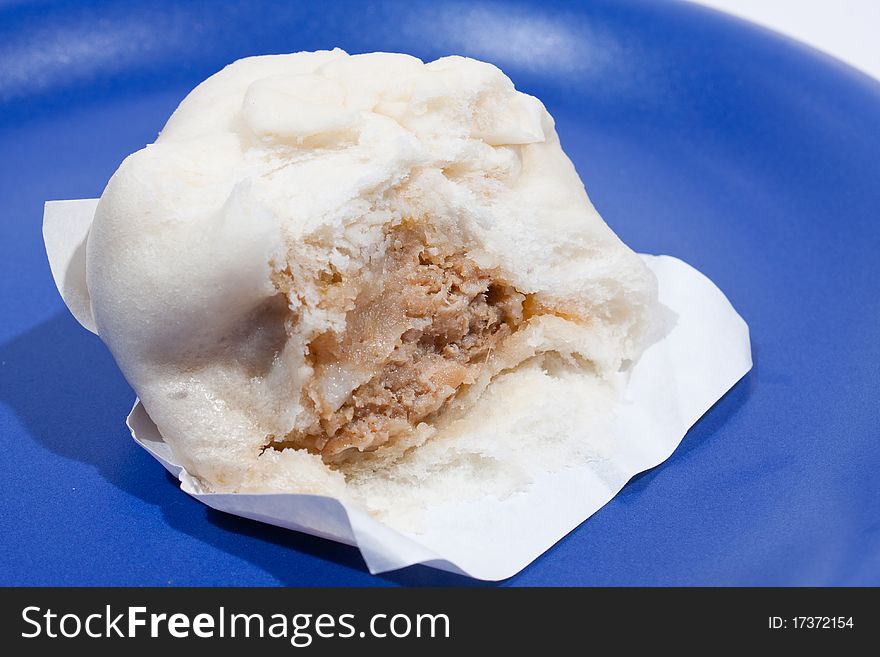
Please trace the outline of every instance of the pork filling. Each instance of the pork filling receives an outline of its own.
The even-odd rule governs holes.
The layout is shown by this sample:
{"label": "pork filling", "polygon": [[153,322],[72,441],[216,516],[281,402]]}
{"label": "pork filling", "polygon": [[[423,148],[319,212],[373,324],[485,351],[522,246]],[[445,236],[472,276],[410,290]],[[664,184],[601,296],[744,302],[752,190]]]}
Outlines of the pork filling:
{"label": "pork filling", "polygon": [[[342,462],[361,452],[374,451],[412,433],[420,422],[431,422],[463,388],[473,383],[499,343],[517,329],[523,318],[523,307],[526,297],[463,254],[431,238],[431,247],[423,231],[413,227],[398,227],[384,259],[379,289],[359,291],[354,309],[347,314],[347,329],[341,336],[327,332],[310,344],[310,355],[316,374],[310,393],[320,419],[307,430],[291,434],[273,447],[303,447],[320,454],[327,463]],[[368,372],[344,400],[328,399],[327,391],[342,373]],[[344,286],[345,282],[336,277],[335,285]]]}

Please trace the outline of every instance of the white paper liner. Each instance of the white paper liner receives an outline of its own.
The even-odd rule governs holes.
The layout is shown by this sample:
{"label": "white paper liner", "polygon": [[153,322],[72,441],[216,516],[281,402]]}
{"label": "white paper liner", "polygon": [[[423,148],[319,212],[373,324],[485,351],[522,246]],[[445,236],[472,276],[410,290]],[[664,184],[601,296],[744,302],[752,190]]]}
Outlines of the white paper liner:
{"label": "white paper liner", "polygon": [[[606,458],[541,476],[524,491],[501,500],[490,498],[459,505],[446,504],[427,510],[425,527],[417,534],[407,534],[383,524],[358,507],[326,496],[297,494],[234,494],[205,492],[179,464],[141,403],[137,401],[127,420],[133,438],[180,480],[180,489],[214,509],[359,547],[371,573],[379,573],[419,563],[484,580],[498,580],[513,576],[614,497],[631,477],[664,461],[672,454],[690,427],[752,367],[748,327],[721,292],[706,276],[672,256],[641,256],[658,277],[661,301],[678,315],[676,325],[666,337],[649,348],[635,365],[617,403],[605,443],[612,445]],[[98,200],[91,199],[46,202],[43,229],[46,248],[55,282],[68,308],[84,327],[96,333],[85,276],[85,242]],[[492,517],[491,525],[467,520]]]}

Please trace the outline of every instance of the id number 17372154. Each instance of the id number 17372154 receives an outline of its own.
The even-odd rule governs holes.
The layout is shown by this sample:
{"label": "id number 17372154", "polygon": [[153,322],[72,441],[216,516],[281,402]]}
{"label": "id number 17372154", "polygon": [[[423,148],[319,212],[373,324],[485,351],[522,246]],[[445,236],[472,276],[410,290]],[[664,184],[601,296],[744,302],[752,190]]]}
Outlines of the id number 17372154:
{"label": "id number 17372154", "polygon": [[785,618],[778,616],[770,616],[768,619],[768,625],[769,629],[853,629],[854,625],[853,617],[849,616],[796,616]]}

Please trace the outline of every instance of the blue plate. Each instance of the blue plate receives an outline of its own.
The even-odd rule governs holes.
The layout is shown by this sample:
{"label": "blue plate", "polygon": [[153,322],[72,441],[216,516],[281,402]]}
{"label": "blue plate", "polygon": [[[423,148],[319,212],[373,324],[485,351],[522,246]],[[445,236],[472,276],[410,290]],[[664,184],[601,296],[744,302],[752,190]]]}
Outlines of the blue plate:
{"label": "blue plate", "polygon": [[613,501],[508,583],[523,585],[880,584],[880,282],[880,84],[813,50],[752,26],[685,3],[625,0],[567,3],[434,2],[311,3],[281,2],[6,3],[0,9],[0,385],[2,584],[230,585],[355,585],[466,583],[470,581],[420,566],[373,578],[355,549],[211,511],[180,492],[155,461],[131,441],[122,421],[134,396],[99,340],[80,328],[64,308],[52,284],[40,236],[43,200],[97,196],[123,157],[152,140],[180,99],[197,82],[239,56],[340,46],[351,52],[382,50],[410,52],[426,60],[458,52],[499,64],[521,89],[541,97],[557,120],[559,133],[601,214],[636,250],[677,255],[702,270],[722,288],[751,326],[756,367],[693,428],[668,463],[634,479]]}

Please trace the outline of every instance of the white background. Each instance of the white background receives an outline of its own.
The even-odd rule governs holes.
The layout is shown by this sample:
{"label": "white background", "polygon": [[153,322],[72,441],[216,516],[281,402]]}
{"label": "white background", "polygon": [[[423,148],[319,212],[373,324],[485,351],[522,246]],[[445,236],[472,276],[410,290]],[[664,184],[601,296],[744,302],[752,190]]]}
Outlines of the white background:
{"label": "white background", "polygon": [[725,11],[798,39],[816,48],[832,55],[880,80],[880,0],[692,0],[701,4]]}

